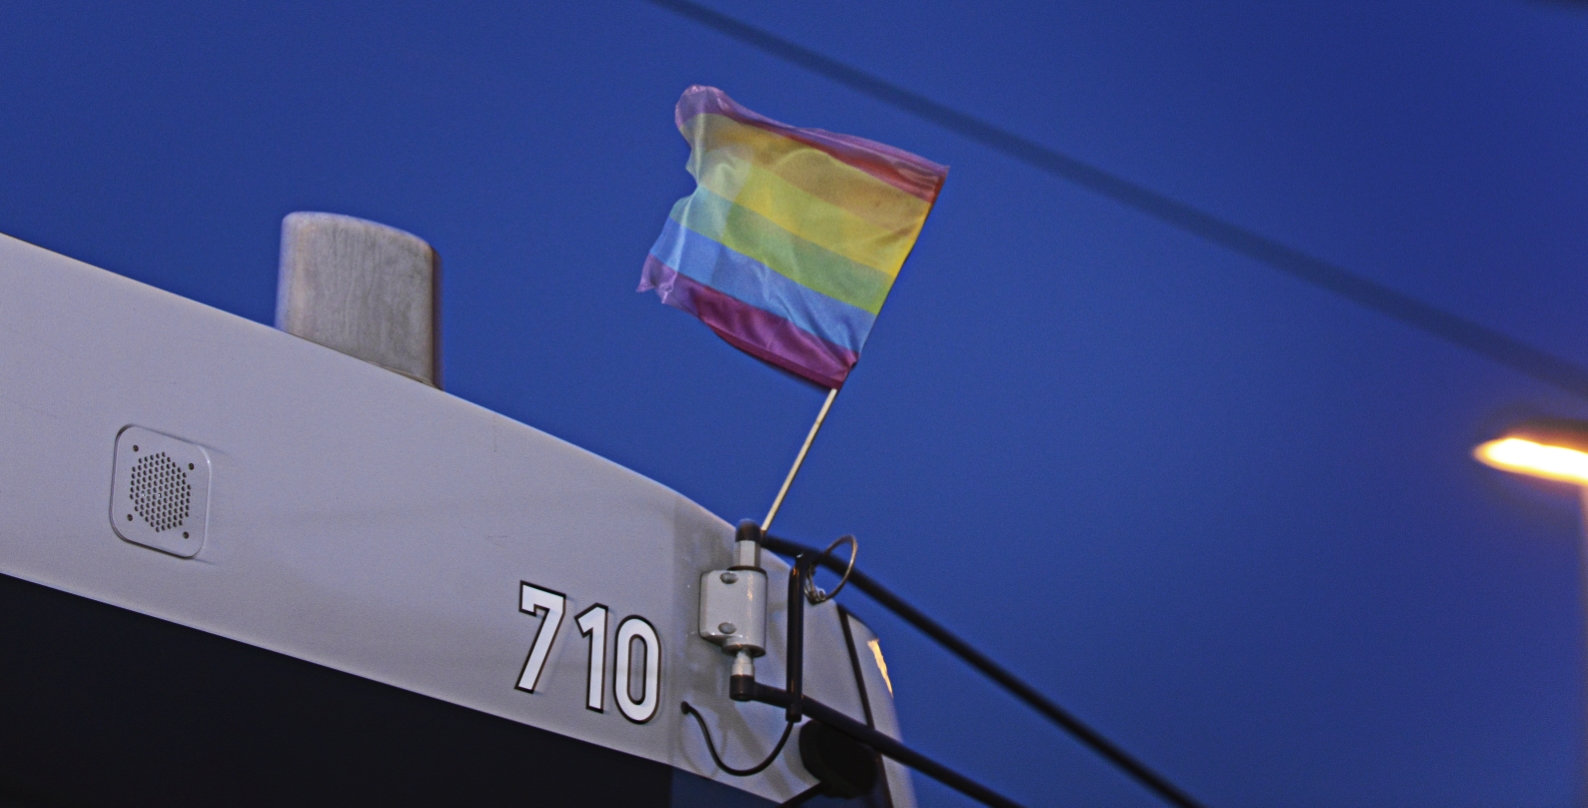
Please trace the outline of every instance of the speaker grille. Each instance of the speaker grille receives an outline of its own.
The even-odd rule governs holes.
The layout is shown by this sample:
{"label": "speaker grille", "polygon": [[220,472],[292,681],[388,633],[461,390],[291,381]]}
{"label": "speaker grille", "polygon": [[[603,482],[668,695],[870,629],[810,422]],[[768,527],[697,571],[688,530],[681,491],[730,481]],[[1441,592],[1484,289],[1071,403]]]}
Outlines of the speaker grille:
{"label": "speaker grille", "polygon": [[137,513],[158,533],[181,526],[191,514],[192,486],[188,481],[186,471],[165,452],[139,458],[132,470],[129,495]]}
{"label": "speaker grille", "polygon": [[199,553],[206,540],[212,469],[209,457],[203,447],[185,440],[134,425],[128,425],[119,432],[116,440],[114,481],[110,490],[110,519],[113,530],[121,539],[189,559]]}

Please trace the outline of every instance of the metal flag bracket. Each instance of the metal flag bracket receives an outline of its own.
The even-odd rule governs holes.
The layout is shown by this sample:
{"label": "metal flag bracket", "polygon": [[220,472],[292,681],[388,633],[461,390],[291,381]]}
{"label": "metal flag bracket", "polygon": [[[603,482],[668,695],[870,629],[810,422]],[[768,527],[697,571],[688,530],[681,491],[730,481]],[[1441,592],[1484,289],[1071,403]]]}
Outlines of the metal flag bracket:
{"label": "metal flag bracket", "polygon": [[[821,553],[809,552],[796,555],[788,576],[785,660],[786,680],[782,689],[757,682],[753,659],[765,654],[767,578],[760,564],[761,545],[766,537],[760,525],[747,521],[738,525],[733,566],[702,575],[700,635],[735,657],[729,679],[729,697],[736,702],[757,702],[783,708],[786,724],[782,737],[764,761],[747,769],[730,768],[720,759],[701,714],[686,701],[681,704],[682,711],[696,719],[715,764],[731,775],[750,776],[766,769],[781,753],[796,724],[810,718],[801,732],[800,746],[807,770],[820,781],[818,787],[795,799],[826,793],[833,796],[859,796],[853,789],[877,776],[877,754],[893,759],[992,807],[1019,808],[1014,802],[910,748],[895,739],[803,693],[804,613],[807,599],[815,605],[836,595],[852,573],[858,546],[853,536],[841,537]],[[824,593],[810,582],[815,566],[842,542],[852,545],[848,570],[833,593]]]}

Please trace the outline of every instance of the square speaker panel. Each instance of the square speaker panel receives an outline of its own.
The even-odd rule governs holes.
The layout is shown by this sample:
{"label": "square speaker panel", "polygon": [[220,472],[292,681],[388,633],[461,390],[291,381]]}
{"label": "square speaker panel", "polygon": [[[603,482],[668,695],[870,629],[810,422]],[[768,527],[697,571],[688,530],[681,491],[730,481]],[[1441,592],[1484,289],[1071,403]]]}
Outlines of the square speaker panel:
{"label": "square speaker panel", "polygon": [[206,533],[211,473],[210,459],[201,447],[174,437],[136,426],[128,426],[118,434],[115,449],[115,469],[110,511],[111,523],[116,534],[124,540],[183,557],[192,557],[202,549]]}

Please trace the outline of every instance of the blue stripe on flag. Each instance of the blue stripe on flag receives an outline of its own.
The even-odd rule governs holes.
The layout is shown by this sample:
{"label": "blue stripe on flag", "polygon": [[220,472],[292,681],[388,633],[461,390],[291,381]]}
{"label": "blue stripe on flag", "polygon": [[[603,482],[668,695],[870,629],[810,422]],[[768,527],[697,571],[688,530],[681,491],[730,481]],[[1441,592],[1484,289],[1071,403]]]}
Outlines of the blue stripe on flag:
{"label": "blue stripe on flag", "polygon": [[875,321],[875,316],[864,310],[809,289],[776,272],[760,262],[680,225],[670,217],[650,254],[679,273],[743,302],[786,319],[798,327],[830,343],[859,353]]}

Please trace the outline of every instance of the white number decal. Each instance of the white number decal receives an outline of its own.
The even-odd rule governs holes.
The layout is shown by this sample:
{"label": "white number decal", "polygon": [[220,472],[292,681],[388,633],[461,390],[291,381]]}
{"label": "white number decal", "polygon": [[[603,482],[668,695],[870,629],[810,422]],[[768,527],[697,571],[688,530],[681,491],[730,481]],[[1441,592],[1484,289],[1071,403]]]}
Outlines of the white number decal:
{"label": "white number decal", "polygon": [[[616,632],[615,666],[614,677],[616,702],[624,717],[636,723],[646,723],[654,717],[660,702],[660,642],[654,627],[642,617],[630,616],[623,620]],[[643,646],[642,697],[637,701],[632,697],[633,683],[631,649],[636,641]]]}
{"label": "white number decal", "polygon": [[608,610],[604,605],[595,604],[578,615],[575,619],[581,634],[590,637],[587,685],[587,709],[604,713],[604,683]]}
{"label": "white number decal", "polygon": [[560,627],[564,612],[566,599],[563,594],[537,587],[526,582],[521,582],[521,596],[520,611],[531,616],[544,615],[516,687],[531,693],[535,691],[555,637]]}
{"label": "white number decal", "polygon": [[[614,693],[620,712],[630,721],[643,724],[655,718],[661,699],[661,652],[659,636],[653,625],[642,617],[629,615],[617,627],[612,680]],[[542,619],[515,688],[532,693],[536,692],[568,604],[565,594],[521,582],[519,611]],[[574,617],[580,633],[589,639],[586,697],[587,710],[605,712],[609,608],[597,602]]]}

